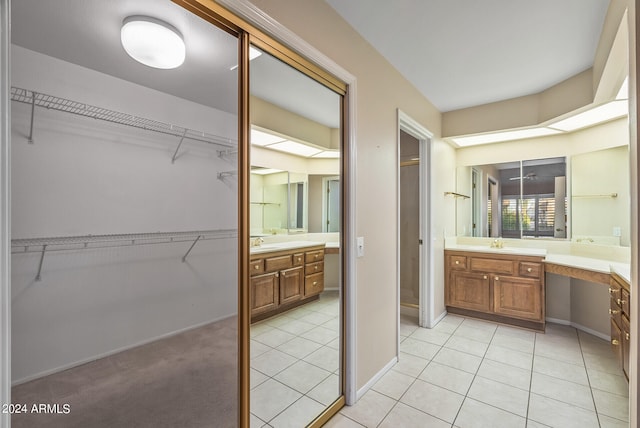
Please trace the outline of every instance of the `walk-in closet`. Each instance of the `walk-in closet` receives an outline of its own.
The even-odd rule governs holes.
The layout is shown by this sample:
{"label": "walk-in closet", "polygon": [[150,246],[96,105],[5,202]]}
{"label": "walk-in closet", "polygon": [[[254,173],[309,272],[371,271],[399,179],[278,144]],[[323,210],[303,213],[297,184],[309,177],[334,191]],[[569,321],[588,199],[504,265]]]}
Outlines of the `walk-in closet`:
{"label": "walk-in closet", "polygon": [[[28,404],[29,411],[12,415],[13,427],[236,427],[238,412],[238,277],[238,157],[238,39],[171,2],[80,1],[46,2],[27,0],[12,3],[11,133],[12,281],[12,402]],[[126,53],[121,43],[121,25],[148,13],[180,34],[188,48],[182,65],[176,68],[155,68],[139,63]],[[51,405],[45,412],[32,412],[30,406],[41,403]]]}

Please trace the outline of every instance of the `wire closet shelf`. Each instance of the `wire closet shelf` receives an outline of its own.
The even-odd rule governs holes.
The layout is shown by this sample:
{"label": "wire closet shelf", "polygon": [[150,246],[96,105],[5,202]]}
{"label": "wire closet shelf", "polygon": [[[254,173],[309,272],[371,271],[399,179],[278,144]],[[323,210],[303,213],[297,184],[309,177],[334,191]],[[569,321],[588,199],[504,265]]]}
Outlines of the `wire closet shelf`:
{"label": "wire closet shelf", "polygon": [[109,122],[165,134],[179,138],[192,140],[215,145],[228,150],[237,148],[237,140],[213,134],[159,121],[83,103],[56,96],[16,87],[11,87],[11,100],[27,104],[32,106],[29,140],[31,143],[33,135],[34,107],[36,106]]}

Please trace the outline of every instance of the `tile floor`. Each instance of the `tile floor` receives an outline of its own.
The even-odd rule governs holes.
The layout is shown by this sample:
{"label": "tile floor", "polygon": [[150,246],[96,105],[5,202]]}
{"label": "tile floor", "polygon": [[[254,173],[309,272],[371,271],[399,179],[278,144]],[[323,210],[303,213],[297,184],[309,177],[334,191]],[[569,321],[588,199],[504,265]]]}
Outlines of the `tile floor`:
{"label": "tile floor", "polygon": [[252,325],[250,349],[251,355],[251,427],[286,427],[299,428],[305,426],[339,397],[339,301],[338,292],[329,291],[323,293],[318,300]]}
{"label": "tile floor", "polygon": [[403,317],[401,321],[401,353],[399,362],[386,374],[353,406],[344,408],[324,426],[329,427],[378,427],[382,428],[441,427],[539,428],[544,427],[575,428],[606,427],[628,427],[628,386],[614,358],[608,342],[570,327],[548,324],[545,335],[538,333],[458,316],[448,315],[433,329],[419,328],[413,319]]}

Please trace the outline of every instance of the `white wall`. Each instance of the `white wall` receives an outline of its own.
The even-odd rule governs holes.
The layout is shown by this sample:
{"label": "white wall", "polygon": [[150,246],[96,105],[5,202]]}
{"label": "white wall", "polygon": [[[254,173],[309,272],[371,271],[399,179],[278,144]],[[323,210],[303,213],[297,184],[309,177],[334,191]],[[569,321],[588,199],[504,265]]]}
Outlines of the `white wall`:
{"label": "white wall", "polygon": [[[34,125],[34,144],[28,144],[25,137],[29,124],[29,106],[12,102],[12,238],[226,229],[237,228],[237,193],[235,179],[218,180],[217,172],[237,169],[234,161],[220,159],[212,146],[185,141],[174,165],[170,161],[179,139],[37,108]],[[14,254],[12,258],[12,378],[16,383],[191,327],[237,314],[236,238],[198,242],[185,264],[181,260],[191,243],[176,243],[68,251],[48,251],[45,256],[41,281],[35,281],[40,253]],[[236,137],[237,117],[20,48],[13,47],[13,85],[81,101],[228,137]]]}

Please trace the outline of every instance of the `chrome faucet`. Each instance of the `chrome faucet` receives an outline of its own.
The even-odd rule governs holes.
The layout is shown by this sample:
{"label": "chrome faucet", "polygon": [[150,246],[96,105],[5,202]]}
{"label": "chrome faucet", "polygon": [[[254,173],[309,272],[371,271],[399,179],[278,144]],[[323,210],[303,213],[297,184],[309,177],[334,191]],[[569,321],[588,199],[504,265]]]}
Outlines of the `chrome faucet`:
{"label": "chrome faucet", "polygon": [[253,247],[260,247],[264,240],[262,237],[258,237],[253,239],[250,241],[250,246]]}

